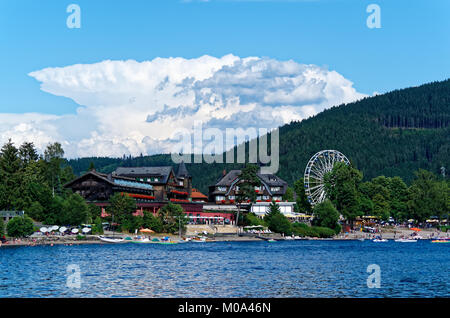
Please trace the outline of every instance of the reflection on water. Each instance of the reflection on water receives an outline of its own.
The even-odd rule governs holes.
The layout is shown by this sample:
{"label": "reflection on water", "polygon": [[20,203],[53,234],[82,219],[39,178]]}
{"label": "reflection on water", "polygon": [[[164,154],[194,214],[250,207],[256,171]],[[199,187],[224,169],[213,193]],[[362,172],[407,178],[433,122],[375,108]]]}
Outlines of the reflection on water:
{"label": "reflection on water", "polygon": [[[192,243],[173,245],[145,244],[15,247],[0,249],[0,297],[448,297],[450,293],[449,279],[450,253],[449,244],[433,244],[426,240],[411,244],[404,244],[393,242],[378,244],[368,241],[287,241],[274,243],[260,242],[242,242]],[[368,275],[366,271],[368,264],[378,264],[381,268],[381,289],[369,289],[366,283]],[[80,290],[66,287],[68,264],[76,264],[80,267],[82,284]]]}

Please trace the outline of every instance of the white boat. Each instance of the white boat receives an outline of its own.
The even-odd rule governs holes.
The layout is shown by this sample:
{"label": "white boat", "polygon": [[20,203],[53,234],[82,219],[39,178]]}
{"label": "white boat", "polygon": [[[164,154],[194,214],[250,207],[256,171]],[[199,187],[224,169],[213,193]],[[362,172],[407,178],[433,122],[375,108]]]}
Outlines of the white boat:
{"label": "white boat", "polygon": [[373,242],[388,242],[388,240],[386,239],[374,239]]}
{"label": "white boat", "polygon": [[410,243],[417,242],[417,240],[413,239],[396,239],[395,242],[403,242]]}
{"label": "white boat", "polygon": [[131,241],[131,243],[154,243],[156,242],[152,242],[149,238],[143,238],[139,239],[136,239]]}
{"label": "white boat", "polygon": [[190,240],[192,242],[206,242],[206,237],[196,237]]}
{"label": "white boat", "polygon": [[104,242],[111,243],[119,243],[124,241],[124,239],[122,238],[108,237],[102,236],[98,236],[99,239]]}

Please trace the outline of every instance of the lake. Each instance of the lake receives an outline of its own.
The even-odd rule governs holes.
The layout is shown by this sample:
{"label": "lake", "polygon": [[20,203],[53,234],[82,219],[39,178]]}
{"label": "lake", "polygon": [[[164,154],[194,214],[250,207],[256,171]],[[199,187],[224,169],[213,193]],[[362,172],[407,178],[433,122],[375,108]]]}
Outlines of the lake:
{"label": "lake", "polygon": [[[305,241],[259,242],[233,242],[189,243],[172,245],[140,244],[93,245],[16,247],[0,248],[0,297],[449,297],[450,244],[439,244],[423,241],[412,243],[357,241]],[[380,288],[368,288],[367,279],[372,272],[368,273],[366,268],[372,264],[378,265],[380,270]],[[68,272],[68,267],[78,270],[79,275]]]}

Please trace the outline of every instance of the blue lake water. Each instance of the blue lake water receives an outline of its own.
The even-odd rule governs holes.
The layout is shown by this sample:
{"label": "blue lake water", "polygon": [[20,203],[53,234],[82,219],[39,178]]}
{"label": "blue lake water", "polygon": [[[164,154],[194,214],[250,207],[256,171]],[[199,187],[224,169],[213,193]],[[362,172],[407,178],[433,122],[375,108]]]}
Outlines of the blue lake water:
{"label": "blue lake water", "polygon": [[[0,297],[449,297],[450,244],[434,244],[428,241],[420,241],[416,243],[374,243],[370,241],[285,241],[276,243],[260,242],[233,242],[191,243],[172,245],[138,244],[58,246],[16,247],[0,248]],[[367,288],[367,267],[370,263],[380,266],[380,288]],[[80,268],[81,288],[71,288],[67,286],[68,273],[67,268],[71,263]]]}

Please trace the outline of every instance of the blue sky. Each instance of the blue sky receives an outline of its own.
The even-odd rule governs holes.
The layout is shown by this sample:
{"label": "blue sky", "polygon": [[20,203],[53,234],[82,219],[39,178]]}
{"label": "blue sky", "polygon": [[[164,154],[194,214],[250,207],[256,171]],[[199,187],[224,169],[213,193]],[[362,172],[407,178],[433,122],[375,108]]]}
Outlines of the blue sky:
{"label": "blue sky", "polygon": [[[207,55],[219,58],[230,53],[241,58],[254,56],[282,61],[291,60],[301,64],[312,64],[334,70],[353,83],[357,92],[370,95],[374,92],[383,92],[448,78],[450,73],[450,18],[450,0],[372,0],[248,1],[228,0],[192,1],[166,0],[162,1],[46,0],[39,1],[1,0],[0,5],[0,38],[2,45],[0,52],[0,113],[21,113],[34,112],[59,115],[74,114],[80,105],[69,95],[44,92],[40,88],[41,83],[27,74],[50,67],[64,67],[76,64],[92,64],[107,60],[134,60],[141,62],[158,58],[178,57],[192,59]],[[369,29],[366,25],[366,6],[376,2],[381,8],[381,29]],[[66,8],[72,2],[81,7],[81,29],[69,29],[66,25]]]}

